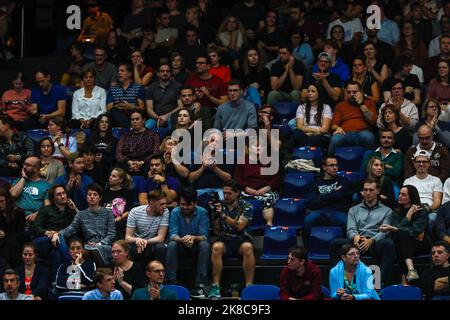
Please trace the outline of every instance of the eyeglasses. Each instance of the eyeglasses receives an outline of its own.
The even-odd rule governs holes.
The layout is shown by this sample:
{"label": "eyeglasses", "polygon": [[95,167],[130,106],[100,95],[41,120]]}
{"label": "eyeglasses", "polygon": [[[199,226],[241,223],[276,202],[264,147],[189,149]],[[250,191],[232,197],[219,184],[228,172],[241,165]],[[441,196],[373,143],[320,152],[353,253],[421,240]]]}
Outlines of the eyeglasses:
{"label": "eyeglasses", "polygon": [[427,164],[430,162],[428,161],[424,161],[416,160],[415,163],[420,164]]}
{"label": "eyeglasses", "polygon": [[432,136],[428,136],[424,137],[418,137],[419,140],[428,140],[432,139]]}
{"label": "eyeglasses", "polygon": [[260,111],[259,114],[262,114],[271,115],[271,113],[266,111]]}

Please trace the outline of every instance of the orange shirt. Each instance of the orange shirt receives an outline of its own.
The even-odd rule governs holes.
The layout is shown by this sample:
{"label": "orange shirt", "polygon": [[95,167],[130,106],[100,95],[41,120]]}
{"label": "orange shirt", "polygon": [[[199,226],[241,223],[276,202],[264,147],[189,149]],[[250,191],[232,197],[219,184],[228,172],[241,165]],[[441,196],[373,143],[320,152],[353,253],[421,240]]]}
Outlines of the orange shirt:
{"label": "orange shirt", "polygon": [[371,126],[375,127],[377,118],[377,109],[373,101],[368,100],[364,100],[364,104],[369,110],[372,114],[371,118],[369,122],[366,121],[362,112],[359,106],[352,105],[348,101],[344,101],[337,104],[334,114],[333,113],[332,125],[336,125],[341,127],[346,132],[354,131],[371,130]]}
{"label": "orange shirt", "polygon": [[231,72],[229,68],[223,65],[218,66],[220,67],[211,67],[209,71],[209,74],[214,75],[222,79],[226,85],[231,79]]}

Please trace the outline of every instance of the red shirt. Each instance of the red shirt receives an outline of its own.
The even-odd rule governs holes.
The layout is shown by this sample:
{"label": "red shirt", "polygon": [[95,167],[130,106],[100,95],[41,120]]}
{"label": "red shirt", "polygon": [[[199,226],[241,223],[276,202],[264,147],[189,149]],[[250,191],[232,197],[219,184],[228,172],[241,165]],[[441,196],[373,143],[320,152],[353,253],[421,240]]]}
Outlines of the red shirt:
{"label": "red shirt", "polygon": [[231,72],[229,68],[223,65],[221,65],[217,67],[211,67],[209,71],[209,74],[214,75],[222,79],[225,84],[229,84],[227,83],[230,82],[231,78]]}
{"label": "red shirt", "polygon": [[280,296],[281,300],[289,300],[290,297],[303,300],[319,300],[322,296],[321,283],[322,285],[322,275],[320,269],[313,262],[309,261],[306,264],[305,274],[302,277],[298,276],[297,271],[288,269],[287,267],[284,267],[280,276]]}
{"label": "red shirt", "polygon": [[[210,94],[216,98],[220,98],[222,96],[227,96],[227,88],[224,82],[218,77],[213,75],[210,79],[204,80],[200,79],[197,75],[193,75],[187,79],[186,83],[196,89],[196,94],[201,87],[205,87],[209,90]],[[200,104],[205,106],[211,109],[216,109],[217,105],[210,100],[210,99],[204,96],[197,100]]]}

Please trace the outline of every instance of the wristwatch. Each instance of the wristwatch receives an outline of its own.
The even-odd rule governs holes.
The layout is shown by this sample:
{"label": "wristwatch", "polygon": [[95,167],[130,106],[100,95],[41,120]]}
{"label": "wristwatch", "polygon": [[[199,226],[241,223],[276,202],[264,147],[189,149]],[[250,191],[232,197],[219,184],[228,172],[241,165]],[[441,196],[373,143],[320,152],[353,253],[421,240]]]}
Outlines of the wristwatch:
{"label": "wristwatch", "polygon": [[58,143],[58,147],[60,147],[60,148],[64,146],[64,143],[60,143],[59,145]]}

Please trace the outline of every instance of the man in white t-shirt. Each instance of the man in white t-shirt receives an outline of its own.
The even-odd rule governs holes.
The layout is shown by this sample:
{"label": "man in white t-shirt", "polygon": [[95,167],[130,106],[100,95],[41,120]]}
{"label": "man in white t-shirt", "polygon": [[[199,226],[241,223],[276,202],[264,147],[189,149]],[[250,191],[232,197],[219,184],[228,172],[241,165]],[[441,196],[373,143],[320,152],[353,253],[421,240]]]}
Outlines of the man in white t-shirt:
{"label": "man in white t-shirt", "polygon": [[423,206],[428,207],[430,212],[438,209],[441,204],[443,194],[442,190],[443,188],[441,180],[439,178],[432,175],[428,174],[428,170],[430,166],[430,154],[425,150],[418,150],[413,157],[414,166],[416,171],[416,174],[405,180],[403,186],[410,185],[414,186],[418,190],[421,202]]}

